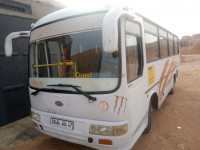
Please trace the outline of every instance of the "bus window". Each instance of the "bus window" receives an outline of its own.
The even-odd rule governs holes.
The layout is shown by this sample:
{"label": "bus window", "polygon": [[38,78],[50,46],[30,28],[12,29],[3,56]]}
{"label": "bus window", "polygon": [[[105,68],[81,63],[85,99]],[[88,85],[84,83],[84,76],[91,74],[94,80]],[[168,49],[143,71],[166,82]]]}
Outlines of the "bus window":
{"label": "bus window", "polygon": [[146,56],[147,62],[151,62],[158,59],[159,58],[158,43],[158,37],[151,34],[145,33],[145,38],[146,52]]}
{"label": "bus window", "polygon": [[174,37],[174,46],[175,54],[176,56],[179,52],[178,53],[178,48],[177,37]]}
{"label": "bus window", "polygon": [[128,83],[132,81],[138,77],[142,75],[143,63],[142,45],[141,30],[141,29],[139,24],[128,21],[126,21],[126,61],[127,75],[127,79]]}
{"label": "bus window", "polygon": [[141,53],[142,51],[141,47],[142,43],[141,37],[137,37],[132,35],[126,35],[126,56],[127,78],[128,83],[132,81],[142,74],[141,68],[142,68]]}
{"label": "bus window", "polygon": [[169,54],[170,56],[174,55],[173,45],[173,41],[171,40],[169,40]]}
{"label": "bus window", "polygon": [[160,48],[161,58],[164,58],[168,56],[168,50],[167,39],[160,37]]}
{"label": "bus window", "polygon": [[152,33],[156,35],[158,35],[158,33],[157,26],[154,25],[148,22],[144,21],[144,30],[148,32]]}
{"label": "bus window", "polygon": [[[57,63],[61,61],[61,51],[60,53],[61,46],[59,40],[59,38],[54,38],[47,41],[47,46],[48,58],[49,64],[53,64]],[[50,72],[50,77],[57,77],[59,76],[58,71],[58,67],[56,66],[51,66],[50,68],[49,66]]]}
{"label": "bus window", "polygon": [[169,56],[173,56],[174,54],[173,41],[173,35],[169,33],[168,32],[168,36],[169,50]]}
{"label": "bus window", "polygon": [[[38,58],[37,61],[38,61],[37,64],[38,65],[42,65],[47,64],[47,54],[45,50],[45,44],[43,43],[38,43],[37,46],[37,54],[38,52],[37,57]],[[48,75],[48,67],[39,67],[38,70],[38,76],[41,77],[47,77]]]}
{"label": "bus window", "polygon": [[159,35],[160,39],[159,37],[160,41],[160,52],[161,58],[164,58],[168,56],[168,43],[167,36],[167,32],[161,29],[159,29]]}

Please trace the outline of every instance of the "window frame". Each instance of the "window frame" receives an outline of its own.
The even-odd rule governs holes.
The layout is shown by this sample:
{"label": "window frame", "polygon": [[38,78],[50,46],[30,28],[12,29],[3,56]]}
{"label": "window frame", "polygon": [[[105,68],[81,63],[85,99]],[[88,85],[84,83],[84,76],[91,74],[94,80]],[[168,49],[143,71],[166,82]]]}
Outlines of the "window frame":
{"label": "window frame", "polygon": [[[129,84],[134,81],[143,76],[144,63],[144,59],[143,44],[143,36],[141,23],[136,21],[131,20],[127,18],[126,17],[124,24],[124,29],[125,37],[124,35],[125,41],[125,57],[127,56],[126,45],[126,35],[128,35],[136,37],[137,40],[137,37],[141,38],[141,45],[140,45],[142,49],[141,48],[141,52],[139,51],[137,51],[141,53],[139,54],[138,52],[138,59],[141,64],[139,65],[138,70],[139,71],[140,69],[140,75],[137,75],[137,77],[129,81],[128,80],[128,76],[126,77],[127,81],[128,85]],[[128,32],[126,30],[126,22],[128,21],[132,23],[138,24],[140,28],[140,32],[142,34],[140,35],[134,33]],[[126,75],[127,73],[127,58],[126,60]]]}

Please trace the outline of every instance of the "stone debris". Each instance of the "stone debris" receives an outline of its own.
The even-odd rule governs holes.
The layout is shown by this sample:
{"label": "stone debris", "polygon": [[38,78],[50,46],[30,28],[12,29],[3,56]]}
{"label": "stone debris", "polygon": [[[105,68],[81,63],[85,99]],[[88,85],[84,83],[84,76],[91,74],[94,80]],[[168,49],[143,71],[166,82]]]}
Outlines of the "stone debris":
{"label": "stone debris", "polygon": [[178,144],[177,147],[178,148],[182,150],[184,150],[184,144]]}

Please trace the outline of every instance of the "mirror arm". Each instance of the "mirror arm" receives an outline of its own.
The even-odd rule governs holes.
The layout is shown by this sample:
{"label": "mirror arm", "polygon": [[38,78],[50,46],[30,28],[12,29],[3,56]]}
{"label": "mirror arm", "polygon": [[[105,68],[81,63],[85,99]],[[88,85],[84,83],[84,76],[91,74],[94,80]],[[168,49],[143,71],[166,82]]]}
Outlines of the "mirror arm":
{"label": "mirror arm", "polygon": [[105,16],[103,20],[102,29],[102,34],[103,48],[106,53],[112,53],[118,50],[118,21],[121,16],[131,17],[129,18],[134,19],[135,17],[135,13],[133,9],[132,8],[124,7],[113,7],[115,8],[111,8]]}
{"label": "mirror arm", "polygon": [[12,51],[13,49],[12,44],[12,40],[15,39],[19,38],[30,37],[30,31],[22,31],[18,32],[13,32],[8,35],[7,36],[5,40],[5,55],[8,57],[12,56]]}

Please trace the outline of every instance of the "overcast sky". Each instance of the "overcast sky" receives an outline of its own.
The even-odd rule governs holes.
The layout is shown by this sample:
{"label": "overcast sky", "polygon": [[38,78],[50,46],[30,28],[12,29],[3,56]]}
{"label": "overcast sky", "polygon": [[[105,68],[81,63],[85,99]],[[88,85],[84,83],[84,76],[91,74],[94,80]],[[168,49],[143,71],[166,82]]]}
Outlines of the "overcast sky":
{"label": "overcast sky", "polygon": [[58,0],[67,6],[84,7],[93,6],[97,6],[102,5],[100,6],[111,5],[127,5],[132,7],[139,13],[157,23],[180,37],[186,35],[191,35],[195,34],[200,33],[200,0]]}

